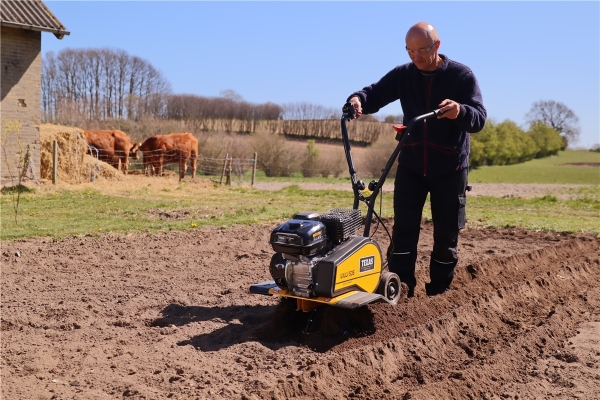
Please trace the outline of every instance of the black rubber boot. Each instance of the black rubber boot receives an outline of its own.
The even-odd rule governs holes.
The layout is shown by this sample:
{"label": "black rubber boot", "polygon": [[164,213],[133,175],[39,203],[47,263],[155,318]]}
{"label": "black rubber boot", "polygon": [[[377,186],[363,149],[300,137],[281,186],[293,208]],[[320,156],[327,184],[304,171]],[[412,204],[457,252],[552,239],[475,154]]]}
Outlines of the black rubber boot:
{"label": "black rubber boot", "polygon": [[427,296],[433,296],[441,294],[449,290],[449,286],[445,285],[437,285],[430,283],[426,283],[425,286]]}

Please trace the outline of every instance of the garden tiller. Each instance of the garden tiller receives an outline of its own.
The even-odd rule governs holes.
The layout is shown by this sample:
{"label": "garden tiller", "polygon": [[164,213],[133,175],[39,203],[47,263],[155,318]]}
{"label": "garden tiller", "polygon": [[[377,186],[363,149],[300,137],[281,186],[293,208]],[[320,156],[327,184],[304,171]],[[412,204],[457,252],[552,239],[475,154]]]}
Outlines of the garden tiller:
{"label": "garden tiller", "polygon": [[[315,212],[300,212],[273,230],[270,236],[270,243],[274,251],[269,267],[272,280],[252,285],[249,291],[254,294],[282,296],[297,299],[297,309],[307,312],[321,305],[328,305],[352,309],[371,303],[384,302],[395,305],[401,295],[401,283],[397,275],[389,271],[378,243],[369,236],[373,215],[389,234],[375,210],[376,200],[390,171],[414,125],[420,121],[440,115],[439,109],[414,118],[405,126],[394,126],[398,143],[383,170],[379,180],[373,180],[366,186],[362,180],[357,180],[346,122],[354,119],[356,110],[348,103],[344,106],[341,121],[342,138],[354,195],[353,209],[333,209],[320,214]],[[364,202],[367,206],[362,237],[354,234],[363,224],[359,202]]]}

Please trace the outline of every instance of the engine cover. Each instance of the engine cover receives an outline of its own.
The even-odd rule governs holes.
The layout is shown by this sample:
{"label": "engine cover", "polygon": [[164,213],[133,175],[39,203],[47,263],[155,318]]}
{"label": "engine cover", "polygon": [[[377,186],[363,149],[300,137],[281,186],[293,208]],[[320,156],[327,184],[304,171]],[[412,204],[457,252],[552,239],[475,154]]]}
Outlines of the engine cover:
{"label": "engine cover", "polygon": [[335,297],[347,292],[355,290],[373,293],[377,288],[382,269],[382,255],[378,244],[371,238],[359,236],[354,236],[335,248],[317,262],[314,276],[315,286],[314,295],[325,297]]}

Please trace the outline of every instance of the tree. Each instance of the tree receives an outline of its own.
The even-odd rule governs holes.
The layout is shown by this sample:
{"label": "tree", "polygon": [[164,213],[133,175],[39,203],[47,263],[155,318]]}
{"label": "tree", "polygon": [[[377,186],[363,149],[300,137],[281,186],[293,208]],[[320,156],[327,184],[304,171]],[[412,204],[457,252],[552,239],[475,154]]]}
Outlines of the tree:
{"label": "tree", "polygon": [[355,121],[359,122],[380,122],[375,116],[368,114],[363,114],[365,115],[360,115],[362,116]]}
{"label": "tree", "polygon": [[397,115],[389,115],[384,118],[384,122],[387,123],[397,124],[402,123],[403,119],[403,115],[401,114]]}
{"label": "tree", "polygon": [[129,119],[138,119],[148,115],[159,117],[164,113],[165,104],[163,99],[170,91],[170,85],[158,70],[141,58],[128,55],[124,50],[104,49],[64,49],[56,55],[49,51],[42,60],[42,74],[41,85],[43,116],[45,121],[80,125],[84,120]]}
{"label": "tree", "polygon": [[575,143],[578,139],[580,133],[580,129],[578,125],[579,119],[572,110],[562,103],[550,100],[548,101],[538,101],[534,103],[526,116],[527,121],[531,124],[536,121],[540,121],[559,132],[565,141],[565,148],[571,143]]}
{"label": "tree", "polygon": [[556,155],[563,145],[563,139],[555,129],[553,129],[540,121],[536,121],[531,124],[528,134],[534,141],[539,149],[536,158],[546,157],[552,155]]}
{"label": "tree", "polygon": [[225,98],[234,102],[239,103],[243,101],[243,97],[239,94],[233,90],[229,89],[225,90],[221,90],[220,93],[221,97]]}
{"label": "tree", "polygon": [[318,161],[320,152],[318,148],[316,147],[316,143],[314,139],[310,139],[312,140],[308,140],[307,145],[306,152],[300,164],[301,171],[304,177],[312,177],[317,176],[318,172]]}
{"label": "tree", "polygon": [[28,145],[26,152],[23,147],[21,128],[23,124],[18,120],[4,120],[2,122],[0,146],[2,150],[2,154],[5,165],[3,167],[6,174],[7,171],[12,183],[12,188],[10,189],[11,197],[15,218],[15,224],[18,224],[18,216],[21,193],[25,190],[22,184],[26,175],[30,158],[29,147]]}

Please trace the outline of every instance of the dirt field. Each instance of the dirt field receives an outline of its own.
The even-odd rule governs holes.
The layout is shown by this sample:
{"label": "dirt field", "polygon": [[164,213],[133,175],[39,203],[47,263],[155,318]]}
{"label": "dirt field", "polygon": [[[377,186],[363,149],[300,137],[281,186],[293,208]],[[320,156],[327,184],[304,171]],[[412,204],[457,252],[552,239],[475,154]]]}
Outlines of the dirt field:
{"label": "dirt field", "polygon": [[[499,399],[600,399],[600,241],[594,236],[535,232],[516,229],[463,230],[459,245],[460,260],[453,288],[443,295],[426,298],[423,285],[427,280],[428,255],[432,244],[431,224],[422,226],[416,297],[402,300],[398,306],[371,305],[353,312],[323,306],[318,313],[316,332],[303,333],[309,314],[289,310],[289,304],[270,297],[248,294],[249,285],[269,279],[268,264],[273,253],[267,241],[272,225],[145,235],[115,235],[72,237],[56,242],[45,238],[2,243],[2,278],[1,283],[2,399]],[[381,229],[374,236],[385,249],[388,241]]]}

